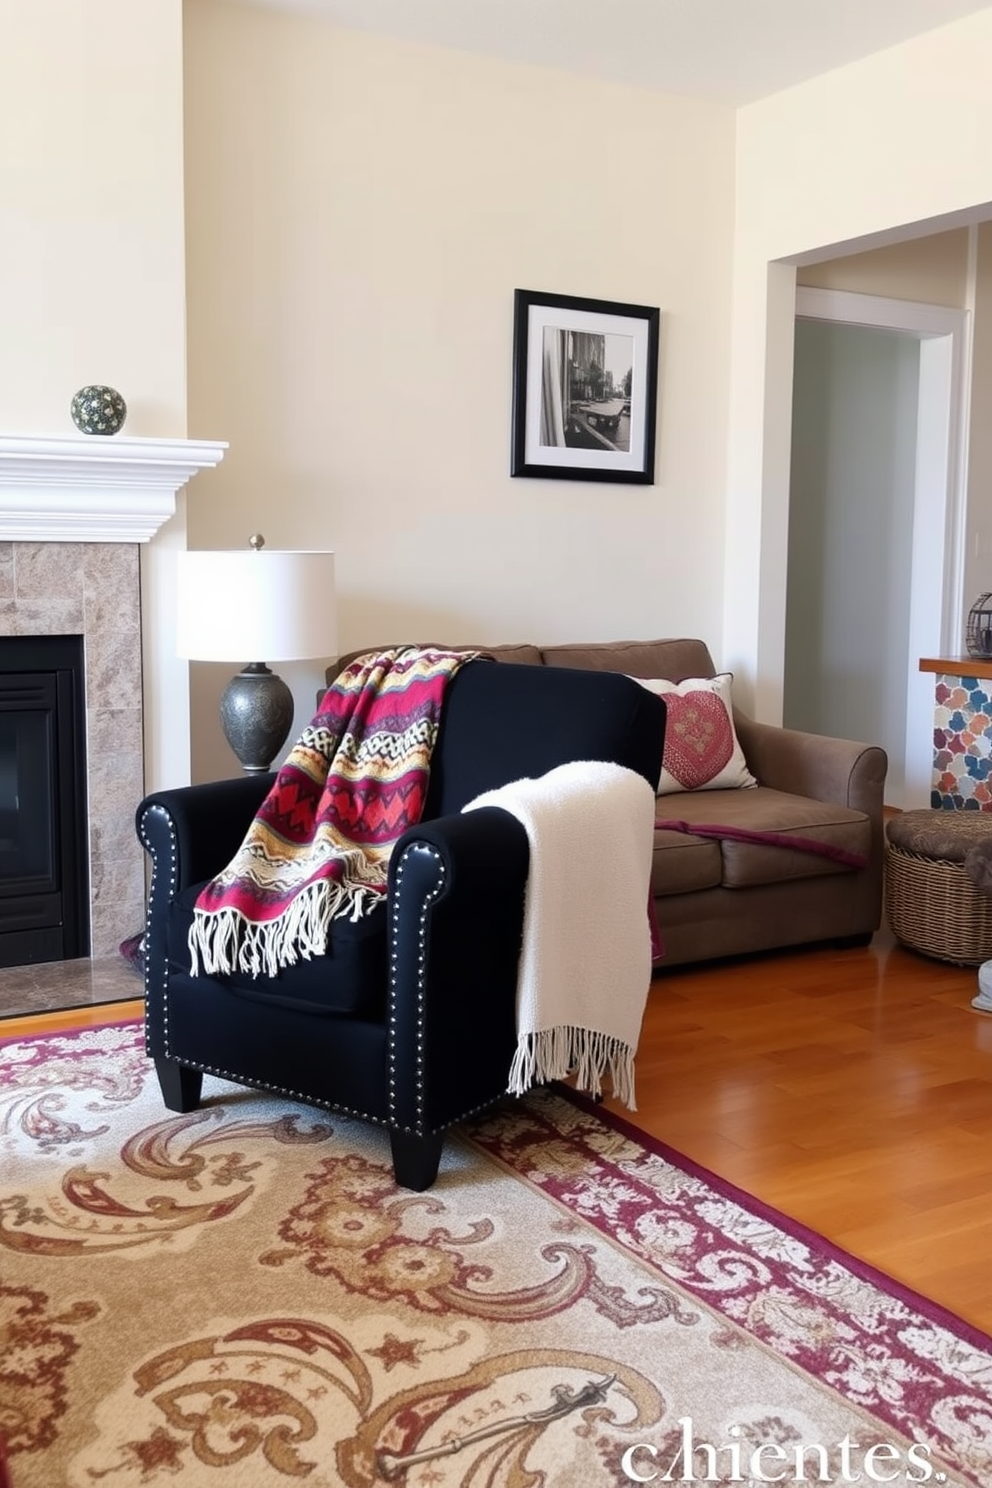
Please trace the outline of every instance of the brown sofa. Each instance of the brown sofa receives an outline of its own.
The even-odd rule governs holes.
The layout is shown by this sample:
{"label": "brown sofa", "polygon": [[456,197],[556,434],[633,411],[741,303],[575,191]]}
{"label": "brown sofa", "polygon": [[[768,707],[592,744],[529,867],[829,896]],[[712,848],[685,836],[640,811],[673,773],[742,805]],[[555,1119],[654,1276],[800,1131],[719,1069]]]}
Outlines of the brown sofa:
{"label": "brown sofa", "polygon": [[[753,721],[735,707],[734,720],[740,745],[758,786],[743,789],[699,790],[659,796],[657,818],[740,834],[723,837],[669,829],[655,830],[653,890],[664,951],[658,968],[809,943],[867,944],[880,923],[882,898],[883,792],[888,759],[881,747],[794,731]],[[500,661],[622,671],[636,677],[678,682],[691,677],[712,677],[716,671],[705,643],[692,638],[609,643],[485,646]],[[800,839],[789,847],[752,839],[753,835]],[[850,867],[844,858],[863,857],[865,867]]]}

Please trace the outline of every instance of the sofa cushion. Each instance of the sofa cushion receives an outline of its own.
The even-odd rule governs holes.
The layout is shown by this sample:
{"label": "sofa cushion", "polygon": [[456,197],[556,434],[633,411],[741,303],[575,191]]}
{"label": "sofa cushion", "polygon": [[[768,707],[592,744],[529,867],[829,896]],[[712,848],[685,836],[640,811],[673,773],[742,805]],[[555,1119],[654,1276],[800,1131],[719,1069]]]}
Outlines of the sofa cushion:
{"label": "sofa cushion", "polygon": [[669,830],[655,830],[651,877],[651,889],[655,898],[681,894],[688,894],[720,887],[724,868],[720,841]]}
{"label": "sofa cushion", "polygon": [[[380,1021],[384,1015],[388,975],[387,964],[386,903],[384,899],[373,911],[354,922],[343,917],[332,920],[327,953],[282,970],[278,978],[258,981],[245,972],[213,976],[209,979],[243,996],[319,1014],[345,1014],[370,1021]],[[168,952],[171,968],[188,973],[190,969],[189,935],[195,902],[205,883],[198,883],[184,890],[171,904],[168,928]]]}
{"label": "sofa cushion", "polygon": [[[714,793],[689,792],[663,797],[658,801],[658,820],[684,823],[690,830],[656,829],[656,881],[668,887],[655,892],[688,892],[684,864],[695,864],[696,887],[714,886],[700,882],[706,860],[702,853],[691,859],[678,845],[680,841],[719,847],[721,870],[719,882],[723,888],[743,888],[795,879],[850,872],[855,865],[843,859],[853,856],[868,860],[871,848],[871,822],[864,813],[759,786],[751,790]],[[699,837],[692,833],[692,826],[721,827],[782,837],[782,844]],[[790,834],[820,844],[822,852],[787,844]],[[659,863],[659,852],[675,851],[677,858],[671,872]]]}
{"label": "sofa cushion", "polygon": [[690,678],[677,683],[661,679],[636,678],[645,688],[664,698],[668,709],[663,754],[663,764],[657,794],[663,795],[690,790],[736,789],[756,786],[756,780],[749,770],[735,730],[731,692],[732,676],[728,672],[709,678]]}

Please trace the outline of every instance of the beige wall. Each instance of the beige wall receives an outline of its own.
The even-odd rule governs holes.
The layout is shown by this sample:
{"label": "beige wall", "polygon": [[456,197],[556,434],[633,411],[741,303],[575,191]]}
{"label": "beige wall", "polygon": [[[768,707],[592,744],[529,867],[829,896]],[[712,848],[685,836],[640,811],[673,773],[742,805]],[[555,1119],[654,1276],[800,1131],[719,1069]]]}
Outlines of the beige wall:
{"label": "beige wall", "polygon": [[[274,545],[331,545],[338,550],[342,648],[427,632],[495,639],[702,633],[764,717],[780,706],[794,263],[840,257],[986,216],[992,197],[992,95],[986,86],[992,15],[987,11],[732,114],[703,105],[359,35],[224,0],[186,0],[186,263],[184,267],[180,0],[48,0],[7,14],[0,63],[1,408],[7,430],[67,432],[70,393],[92,377],[116,383],[129,401],[128,433],[184,434],[184,275],[188,276],[189,434],[232,441],[225,464],[191,483],[187,500],[193,546],[234,545],[260,526]],[[511,294],[516,286],[643,301],[663,308],[657,485],[643,489],[509,478]],[[143,554],[150,784],[179,780],[187,769],[185,672],[171,652],[171,549],[186,541],[184,513]],[[973,421],[969,554],[988,550],[989,454]],[[197,773],[228,773],[231,759],[216,745],[214,681],[195,709]],[[308,707],[315,671],[291,679]],[[976,338],[976,368],[988,364],[989,348]],[[984,585],[985,557],[968,570]]]}
{"label": "beige wall", "polygon": [[[723,603],[717,575],[723,542],[728,331],[733,215],[733,114],[713,107],[334,29],[318,22],[218,0],[193,0],[186,15],[187,195],[190,433],[230,439],[231,450],[210,483],[188,497],[191,546],[237,546],[259,527],[273,546],[332,546],[337,552],[341,648],[427,637],[560,640],[720,633]],[[632,301],[663,308],[657,483],[647,488],[509,477],[511,336],[515,287]],[[209,676],[194,708],[194,752],[201,775],[229,769],[213,723],[217,676]],[[298,712],[312,704],[312,676],[303,671]]]}
{"label": "beige wall", "polygon": [[934,234],[863,252],[849,254],[799,266],[796,277],[799,285],[866,294],[958,308],[967,306],[969,291],[969,231],[964,229]]}
{"label": "beige wall", "polygon": [[[68,410],[73,392],[88,382],[108,382],[121,390],[129,406],[125,434],[174,437],[185,435],[185,329],[182,147],[182,0],[45,0],[40,4],[4,6],[0,66],[0,406],[3,430],[12,433],[75,433]],[[147,776],[153,785],[188,776],[187,673],[175,661],[168,632],[171,611],[161,592],[169,574],[159,555],[182,531],[181,517],[142,558],[147,624],[145,670],[156,682],[145,690]]]}
{"label": "beige wall", "polygon": [[0,280],[0,406],[6,431],[74,434],[68,406],[75,390],[88,382],[106,382],[121,389],[130,408],[125,432],[164,437],[185,434],[183,259],[181,15],[180,0],[95,0],[44,0],[43,4],[5,6],[0,51],[0,257],[4,268]]}
{"label": "beige wall", "polygon": [[[791,362],[795,269],[789,264],[835,256],[861,239],[861,251],[991,214],[992,158],[986,145],[992,128],[992,98],[987,79],[987,58],[992,52],[992,10],[985,11],[745,108],[738,113],[737,196],[727,514],[724,662],[749,677],[753,704],[761,717],[780,717],[783,666],[791,392]],[[977,512],[969,510],[967,542],[973,543]]]}

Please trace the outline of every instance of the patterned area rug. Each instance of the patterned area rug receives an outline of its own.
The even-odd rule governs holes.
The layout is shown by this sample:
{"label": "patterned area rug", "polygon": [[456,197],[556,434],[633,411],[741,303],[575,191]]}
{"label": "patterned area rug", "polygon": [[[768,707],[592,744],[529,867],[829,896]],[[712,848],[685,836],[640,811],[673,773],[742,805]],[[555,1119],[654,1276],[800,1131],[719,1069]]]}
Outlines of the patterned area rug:
{"label": "patterned area rug", "polygon": [[632,1483],[986,1485],[992,1482],[992,1341],[584,1102],[553,1088],[505,1104],[450,1139],[436,1188],[417,1196],[392,1185],[386,1136],[376,1129],[208,1079],[206,1109],[183,1117],[165,1113],[143,1052],[139,1024],[12,1040],[0,1046],[0,1436],[5,1437],[13,1488],[272,1487],[302,1481],[314,1488],[600,1488]]}

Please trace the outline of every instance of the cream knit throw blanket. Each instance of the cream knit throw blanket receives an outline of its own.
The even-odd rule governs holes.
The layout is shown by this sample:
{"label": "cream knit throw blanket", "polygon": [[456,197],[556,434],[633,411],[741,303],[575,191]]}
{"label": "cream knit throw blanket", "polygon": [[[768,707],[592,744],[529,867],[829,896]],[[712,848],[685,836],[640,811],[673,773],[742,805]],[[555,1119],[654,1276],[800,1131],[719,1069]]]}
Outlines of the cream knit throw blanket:
{"label": "cream knit throw blanket", "polygon": [[578,1088],[598,1096],[604,1072],[610,1073],[613,1095],[634,1110],[634,1061],[652,969],[651,937],[647,911],[653,850],[654,792],[644,777],[620,765],[597,761],[576,761],[557,767],[540,778],[519,780],[477,797],[463,809],[500,806],[520,820],[529,835],[530,859],[517,995],[517,1048],[509,1076],[508,1091],[520,1095],[536,1082],[563,1078],[574,1071]]}

